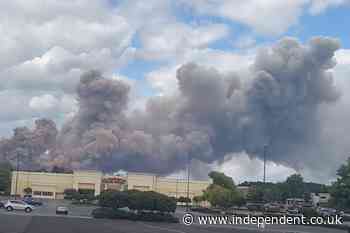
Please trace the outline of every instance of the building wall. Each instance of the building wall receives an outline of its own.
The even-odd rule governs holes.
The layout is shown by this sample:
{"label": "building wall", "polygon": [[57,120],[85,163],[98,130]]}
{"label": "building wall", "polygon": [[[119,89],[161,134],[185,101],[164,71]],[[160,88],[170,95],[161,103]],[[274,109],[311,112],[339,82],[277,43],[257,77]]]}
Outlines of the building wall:
{"label": "building wall", "polygon": [[143,191],[155,191],[156,176],[152,174],[144,173],[128,173],[127,176],[127,186],[128,190],[134,190],[132,189]]}
{"label": "building wall", "polygon": [[[167,195],[170,196],[178,198],[182,196],[183,197],[187,197],[187,184],[188,184],[187,180],[181,179],[175,179],[158,177],[156,185],[156,191]],[[204,190],[210,185],[210,181],[202,181],[190,180],[189,183],[189,196],[192,200],[193,197],[202,195]]]}
{"label": "building wall", "polygon": [[[16,194],[22,196],[25,194],[23,190],[29,186],[32,190],[33,197],[39,198],[56,199],[61,199],[65,196],[63,194],[65,189],[91,189],[95,190],[95,195],[100,194],[101,187],[102,173],[98,172],[90,171],[77,171],[72,174],[51,173],[39,172],[27,172],[19,171],[18,174],[15,170],[12,174],[11,195],[15,195]],[[18,182],[16,182],[17,176],[18,178]]]}
{"label": "building wall", "polygon": [[[20,171],[17,173],[16,171],[12,173],[11,196],[16,194],[22,196],[25,194],[24,191],[25,188],[29,187],[32,189],[34,197],[39,197],[43,198],[54,199],[58,196],[62,196],[64,190],[69,188],[73,188],[73,174],[44,173],[40,172],[24,172]],[[53,195],[43,195],[42,196],[43,192],[51,194]],[[41,192],[42,194],[38,196],[37,192]],[[18,176],[18,182],[15,181]],[[15,188],[17,184],[17,189]]]}
{"label": "building wall", "polygon": [[[13,195],[17,194],[23,196],[25,188],[30,187],[33,192],[33,197],[36,197],[52,199],[63,199],[64,195],[63,194],[65,189],[85,189],[94,190],[95,195],[99,195],[102,189],[108,188],[108,185],[101,183],[104,177],[101,172],[93,171],[76,171],[72,174],[51,173],[37,172],[15,172],[12,173],[12,181],[11,194]],[[153,174],[141,173],[128,173],[126,179],[127,189],[134,189],[142,191],[153,191],[174,197],[187,197],[187,180],[166,178],[157,176]],[[192,198],[196,196],[202,195],[203,191],[210,185],[210,181],[200,181],[190,180],[189,185],[189,197]],[[18,182],[15,181],[18,176]]]}
{"label": "building wall", "polygon": [[[157,176],[152,174],[138,173],[128,173],[127,180],[128,185],[128,189],[134,189],[142,191],[153,191],[161,193],[170,196],[178,198],[179,197],[187,197],[187,180],[181,179],[166,178]],[[189,197],[192,198],[195,196],[199,196],[203,194],[203,191],[212,183],[209,181],[202,181],[190,180],[189,185]]]}
{"label": "building wall", "polygon": [[101,191],[101,186],[102,176],[103,176],[101,172],[93,171],[74,171],[73,176],[73,188],[77,190],[82,189],[91,189],[95,190],[95,195],[99,195]]}

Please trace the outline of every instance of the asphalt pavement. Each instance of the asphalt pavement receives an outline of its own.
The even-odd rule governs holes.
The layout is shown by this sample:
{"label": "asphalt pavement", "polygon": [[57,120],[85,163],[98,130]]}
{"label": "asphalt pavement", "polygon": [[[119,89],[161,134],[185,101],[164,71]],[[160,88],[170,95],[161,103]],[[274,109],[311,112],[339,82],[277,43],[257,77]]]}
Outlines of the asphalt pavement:
{"label": "asphalt pavement", "polygon": [[[67,200],[41,200],[43,204],[42,206],[35,207],[35,209],[32,213],[32,215],[43,216],[55,216],[56,214],[56,207],[59,206],[63,206],[68,207],[69,211],[69,215],[74,216],[86,217],[90,217],[91,215],[92,210],[96,208],[96,206],[88,205],[81,205],[71,204],[71,201]],[[10,212],[7,214],[16,214],[25,215],[25,213],[20,211],[13,211],[15,212]],[[2,212],[6,212],[6,210],[2,209],[0,209],[0,213]],[[4,202],[6,199],[2,198]]]}
{"label": "asphalt pavement", "polygon": [[[42,216],[38,215],[34,212],[29,214],[23,214],[19,212],[8,213],[1,210],[0,215],[0,233],[209,233],[213,232],[218,233],[249,233],[262,232],[253,226],[206,226],[194,224],[190,226],[186,226],[182,224],[153,223],[143,222],[137,222],[122,220],[114,220],[96,219],[80,216]],[[266,228],[263,232],[267,233],[346,233],[344,231],[326,228],[295,226],[273,226],[270,228]]]}
{"label": "asphalt pavement", "polygon": [[[262,230],[253,225],[200,225],[196,222],[190,226],[186,226],[182,224],[152,223],[117,220],[93,219],[90,213],[96,206],[72,205],[69,201],[61,200],[55,201],[45,201],[41,207],[36,208],[33,212],[28,214],[23,211],[18,211],[8,212],[4,209],[0,209],[0,233],[91,233],[165,233],[206,233],[210,232],[221,233],[247,233],[262,232]],[[345,233],[346,231],[337,230],[328,228],[323,228],[312,226],[273,225],[268,225],[263,232],[269,233]],[[55,211],[57,206],[67,206],[69,209],[69,216],[56,216]],[[176,214],[181,219],[185,212],[183,209],[179,208]],[[192,213],[195,215],[203,215],[199,213]]]}

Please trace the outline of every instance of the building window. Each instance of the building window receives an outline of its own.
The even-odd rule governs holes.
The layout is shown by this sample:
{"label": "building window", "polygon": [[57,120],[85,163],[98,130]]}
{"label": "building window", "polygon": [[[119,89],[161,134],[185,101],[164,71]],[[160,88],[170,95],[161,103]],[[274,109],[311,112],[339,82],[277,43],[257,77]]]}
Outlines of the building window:
{"label": "building window", "polygon": [[42,192],[40,191],[35,191],[34,190],[33,195],[37,196],[41,196],[42,194]]}
{"label": "building window", "polygon": [[53,196],[53,192],[42,192],[42,196]]}
{"label": "building window", "polygon": [[53,192],[39,191],[35,191],[32,193],[36,196],[53,196],[54,195]]}

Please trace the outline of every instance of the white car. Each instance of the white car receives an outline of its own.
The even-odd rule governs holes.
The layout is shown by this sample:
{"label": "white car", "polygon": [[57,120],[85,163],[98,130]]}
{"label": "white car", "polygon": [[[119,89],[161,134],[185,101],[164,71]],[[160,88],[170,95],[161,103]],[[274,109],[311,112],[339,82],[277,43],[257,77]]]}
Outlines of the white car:
{"label": "white car", "polygon": [[69,210],[68,209],[67,207],[63,206],[57,206],[56,209],[56,214],[61,214],[68,215]]}
{"label": "white car", "polygon": [[19,210],[23,210],[27,213],[28,213],[34,210],[34,206],[30,205],[23,201],[19,200],[9,200],[4,204],[4,208],[8,211]]}

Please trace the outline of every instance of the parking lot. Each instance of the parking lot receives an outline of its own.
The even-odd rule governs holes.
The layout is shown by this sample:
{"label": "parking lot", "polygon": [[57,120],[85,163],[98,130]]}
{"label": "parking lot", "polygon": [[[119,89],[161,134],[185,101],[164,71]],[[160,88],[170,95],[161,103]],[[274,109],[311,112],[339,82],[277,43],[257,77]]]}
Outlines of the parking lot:
{"label": "parking lot", "polygon": [[[74,205],[66,200],[42,200],[43,205],[35,208],[34,212],[28,213],[21,211],[15,211],[9,212],[5,209],[0,209],[0,233],[23,233],[40,232],[51,233],[61,232],[59,233],[70,232],[74,233],[81,232],[98,232],[102,233],[117,232],[144,232],[172,232],[183,233],[202,232],[206,233],[211,232],[241,232],[239,233],[260,232],[255,225],[245,225],[233,226],[227,225],[207,226],[195,224],[189,227],[182,224],[148,223],[124,221],[125,220],[115,220],[93,219],[90,213],[96,206],[78,205]],[[287,232],[320,233],[340,233],[345,231],[326,228],[301,226],[281,225],[268,226],[264,232],[284,233]],[[55,212],[57,206],[65,206],[69,208],[69,216],[57,216]],[[179,208],[176,213],[180,219],[185,213],[185,209]],[[1,201],[6,201],[8,198],[1,198]]]}
{"label": "parking lot", "polygon": [[[35,210],[29,215],[41,216],[55,216],[56,214],[56,207],[59,206],[64,206],[68,207],[69,211],[69,216],[78,217],[91,217],[91,211],[97,207],[90,205],[81,205],[71,204],[71,201],[65,200],[39,200],[44,204],[41,206],[35,207]],[[9,212],[5,209],[0,209],[1,214],[18,215],[28,215],[28,214],[23,211],[13,211]],[[9,199],[2,197],[0,201],[5,202]]]}

